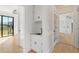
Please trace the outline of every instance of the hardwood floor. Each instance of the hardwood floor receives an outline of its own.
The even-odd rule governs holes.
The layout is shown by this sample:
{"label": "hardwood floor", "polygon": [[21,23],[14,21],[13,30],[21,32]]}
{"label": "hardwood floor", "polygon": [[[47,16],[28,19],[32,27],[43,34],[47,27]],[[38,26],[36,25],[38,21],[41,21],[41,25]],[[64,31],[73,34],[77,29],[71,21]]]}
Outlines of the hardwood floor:
{"label": "hardwood floor", "polygon": [[[74,38],[73,40],[72,35],[68,34],[60,34],[60,38],[59,42],[55,45],[54,52],[57,53],[78,53],[79,51],[79,49],[75,48],[74,46],[75,42],[74,44]],[[16,37],[11,37],[13,38],[8,40],[4,43],[6,44],[0,44],[0,53],[21,53],[22,52],[22,48],[17,45],[18,43],[16,41]],[[37,53],[35,51],[31,50],[27,53]]]}
{"label": "hardwood floor", "polygon": [[13,48],[12,52],[17,53],[21,53],[22,52],[22,48],[19,46],[17,45],[20,44],[16,42],[16,37],[13,38],[13,43],[12,44]]}
{"label": "hardwood floor", "polygon": [[6,41],[1,44],[0,45],[0,53],[18,53],[22,52],[22,49],[17,45],[18,43],[16,41],[16,37],[11,37],[11,38],[6,40]]}
{"label": "hardwood floor", "polygon": [[54,49],[54,52],[59,53],[75,53],[79,52],[79,49],[75,48],[74,46],[75,42],[74,44],[74,39],[72,37],[74,36],[71,34],[62,34],[61,32],[60,37],[60,39],[58,43],[56,45]]}

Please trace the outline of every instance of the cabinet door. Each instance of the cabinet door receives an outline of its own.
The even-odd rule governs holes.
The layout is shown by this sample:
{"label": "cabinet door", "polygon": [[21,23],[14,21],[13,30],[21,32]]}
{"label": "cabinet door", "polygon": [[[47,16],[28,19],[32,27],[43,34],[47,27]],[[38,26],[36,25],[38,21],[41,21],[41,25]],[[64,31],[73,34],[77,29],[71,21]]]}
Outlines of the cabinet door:
{"label": "cabinet door", "polygon": [[41,41],[39,37],[39,39],[33,38],[32,39],[32,49],[35,51],[40,53],[42,48],[41,47]]}
{"label": "cabinet door", "polygon": [[42,11],[41,6],[35,6],[34,13],[34,21],[40,21],[41,19],[41,14],[42,13],[41,9]]}

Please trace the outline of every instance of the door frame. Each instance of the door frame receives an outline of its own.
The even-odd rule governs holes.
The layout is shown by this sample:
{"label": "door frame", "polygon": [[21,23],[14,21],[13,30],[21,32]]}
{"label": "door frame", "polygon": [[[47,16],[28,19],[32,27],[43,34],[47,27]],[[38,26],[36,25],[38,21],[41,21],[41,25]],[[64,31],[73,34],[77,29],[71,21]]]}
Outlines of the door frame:
{"label": "door frame", "polygon": [[[74,32],[74,29],[75,27],[74,27],[74,18],[73,18],[73,38],[72,38],[74,40],[74,47],[75,47],[75,32]],[[58,19],[58,21],[59,21],[59,15],[61,15],[61,14],[66,14],[66,13],[55,13],[58,18],[57,19]],[[60,36],[59,36],[59,32],[58,32],[58,38],[60,38]],[[72,12],[67,12],[67,13],[72,13]],[[58,27],[58,30],[59,30],[59,27]],[[58,26],[60,26],[58,25]],[[59,22],[58,22],[59,23]],[[60,39],[59,40],[60,40]]]}

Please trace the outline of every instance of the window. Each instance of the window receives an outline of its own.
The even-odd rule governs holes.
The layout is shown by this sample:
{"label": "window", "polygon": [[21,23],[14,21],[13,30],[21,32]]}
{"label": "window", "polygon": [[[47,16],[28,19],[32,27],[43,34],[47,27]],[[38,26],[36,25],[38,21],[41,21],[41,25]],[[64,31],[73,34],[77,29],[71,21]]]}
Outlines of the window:
{"label": "window", "polygon": [[15,35],[14,34],[14,17],[6,16],[2,16],[4,15],[0,16],[0,37],[11,36]]}
{"label": "window", "polygon": [[14,31],[14,26],[13,25],[14,23],[13,18],[9,17],[9,24],[8,22],[9,26],[9,35],[13,35]]}

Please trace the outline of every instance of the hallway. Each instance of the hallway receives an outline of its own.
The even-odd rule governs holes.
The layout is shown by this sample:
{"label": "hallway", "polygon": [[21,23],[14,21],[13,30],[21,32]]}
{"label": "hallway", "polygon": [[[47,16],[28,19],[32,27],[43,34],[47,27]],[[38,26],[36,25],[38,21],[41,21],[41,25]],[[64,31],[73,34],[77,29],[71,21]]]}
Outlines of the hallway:
{"label": "hallway", "polygon": [[78,53],[79,51],[78,49],[74,47],[74,42],[71,36],[72,35],[66,34],[60,34],[60,39],[58,43],[56,45],[54,49],[54,52],[59,53]]}

